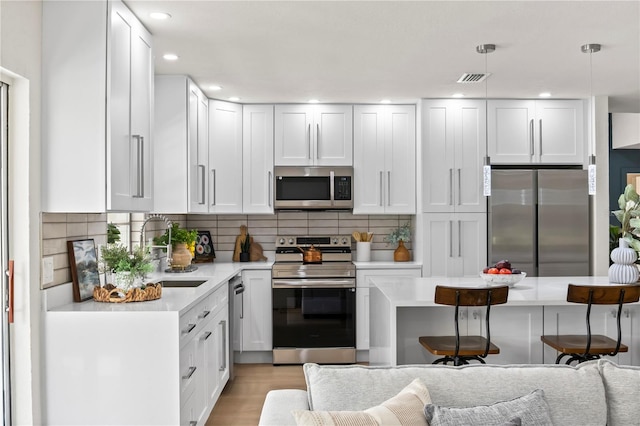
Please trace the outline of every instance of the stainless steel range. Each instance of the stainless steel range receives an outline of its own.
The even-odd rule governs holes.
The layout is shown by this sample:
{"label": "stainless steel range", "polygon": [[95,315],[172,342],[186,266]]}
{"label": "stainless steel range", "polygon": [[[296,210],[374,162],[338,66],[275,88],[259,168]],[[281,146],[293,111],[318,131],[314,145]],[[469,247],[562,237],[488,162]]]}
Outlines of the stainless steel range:
{"label": "stainless steel range", "polygon": [[355,312],[356,302],[355,267],[352,262],[351,243],[351,235],[337,235],[333,236],[280,236],[276,238],[275,262],[272,269],[273,328],[273,364],[301,364],[306,362],[325,363],[352,363],[356,362],[355,337]]}

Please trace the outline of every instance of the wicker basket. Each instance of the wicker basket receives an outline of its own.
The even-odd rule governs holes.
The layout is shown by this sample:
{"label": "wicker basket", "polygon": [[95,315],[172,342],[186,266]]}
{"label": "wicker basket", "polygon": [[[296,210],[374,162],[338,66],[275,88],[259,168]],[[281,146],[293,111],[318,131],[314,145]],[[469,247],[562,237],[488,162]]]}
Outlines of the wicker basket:
{"label": "wicker basket", "polygon": [[143,288],[135,288],[131,289],[125,293],[123,290],[118,288],[111,284],[108,284],[103,287],[98,286],[94,287],[93,296],[94,300],[100,302],[120,303],[133,302],[137,302],[155,300],[161,298],[162,292],[162,286],[158,283],[149,283]]}

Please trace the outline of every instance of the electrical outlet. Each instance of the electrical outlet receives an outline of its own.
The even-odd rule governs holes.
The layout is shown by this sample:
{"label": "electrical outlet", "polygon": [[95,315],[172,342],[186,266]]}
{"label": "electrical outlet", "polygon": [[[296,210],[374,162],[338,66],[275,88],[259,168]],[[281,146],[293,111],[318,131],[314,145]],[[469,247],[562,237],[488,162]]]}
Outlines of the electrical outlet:
{"label": "electrical outlet", "polygon": [[54,278],[54,265],[52,257],[46,257],[42,259],[42,280],[43,284],[48,284],[53,282]]}

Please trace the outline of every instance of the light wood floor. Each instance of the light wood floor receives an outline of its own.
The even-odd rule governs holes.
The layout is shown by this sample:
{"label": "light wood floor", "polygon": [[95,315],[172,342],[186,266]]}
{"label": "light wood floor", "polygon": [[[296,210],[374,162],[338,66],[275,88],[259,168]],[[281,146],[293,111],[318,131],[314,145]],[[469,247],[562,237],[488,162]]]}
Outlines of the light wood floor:
{"label": "light wood floor", "polygon": [[288,366],[274,366],[270,364],[235,364],[235,379],[227,383],[206,424],[208,426],[254,426],[258,424],[259,419],[265,397],[269,390],[276,389],[307,389],[301,365]]}

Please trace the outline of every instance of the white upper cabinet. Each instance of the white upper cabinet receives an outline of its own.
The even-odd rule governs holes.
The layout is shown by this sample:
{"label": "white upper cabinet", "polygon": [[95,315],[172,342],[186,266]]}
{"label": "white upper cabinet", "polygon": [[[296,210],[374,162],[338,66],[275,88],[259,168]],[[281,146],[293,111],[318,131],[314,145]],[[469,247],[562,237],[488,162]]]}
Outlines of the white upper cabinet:
{"label": "white upper cabinet", "polygon": [[486,127],[485,102],[477,100],[424,100],[422,104],[422,137],[423,175],[423,212],[486,212],[486,199],[483,195],[483,161],[486,154]]}
{"label": "white upper cabinet", "polygon": [[353,162],[352,105],[275,105],[275,165],[279,166],[288,165],[298,166],[315,165],[351,166]]}
{"label": "white upper cabinet", "polygon": [[208,212],[207,200],[208,190],[207,170],[208,162],[208,99],[191,79],[183,75],[158,75],[155,79],[155,148],[154,163],[156,171],[154,189],[154,211],[165,213],[193,213]]}
{"label": "white upper cabinet", "polygon": [[209,100],[209,193],[208,204],[210,213],[242,213],[243,189],[242,113],[242,105],[238,104],[214,100]]}
{"label": "white upper cabinet", "polygon": [[585,158],[584,103],[580,100],[489,100],[488,105],[488,153],[492,164],[584,164]]}
{"label": "white upper cabinet", "polygon": [[416,148],[415,105],[355,105],[354,110],[354,214],[415,214],[416,194],[416,171],[415,152]]}
{"label": "white upper cabinet", "polygon": [[274,156],[273,131],[274,109],[273,105],[243,105],[243,130],[242,134],[243,142],[243,212],[253,214],[273,214],[274,210],[273,201],[273,178]]}
{"label": "white upper cabinet", "polygon": [[42,51],[42,211],[56,212],[150,211],[153,207],[153,140],[152,127],[153,105],[153,60],[151,35],[121,1],[94,1],[90,2],[43,2]]}

